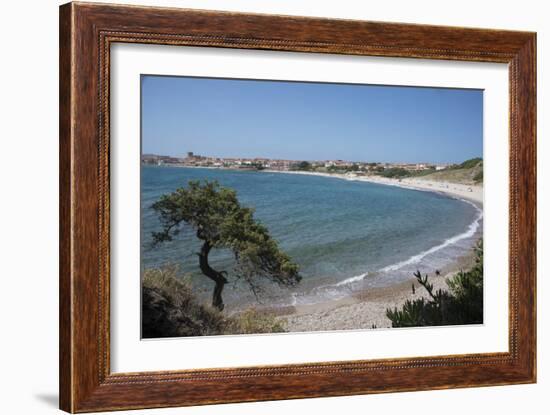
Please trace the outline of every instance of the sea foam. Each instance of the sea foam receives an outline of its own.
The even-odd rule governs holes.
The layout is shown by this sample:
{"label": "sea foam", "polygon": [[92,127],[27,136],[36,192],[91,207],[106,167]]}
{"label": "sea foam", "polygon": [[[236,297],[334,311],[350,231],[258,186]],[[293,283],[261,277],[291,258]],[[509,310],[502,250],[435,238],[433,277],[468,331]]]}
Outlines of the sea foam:
{"label": "sea foam", "polygon": [[[475,219],[468,227],[466,231],[447,239],[442,243],[431,248],[416,255],[412,256],[405,260],[394,264],[389,265],[379,270],[377,273],[384,273],[396,271],[406,266],[418,263],[426,256],[441,250],[462,240],[473,236],[479,227],[480,222],[483,217],[483,211],[476,204],[464,199],[458,199],[473,206],[478,213]],[[335,287],[338,287],[355,283],[360,281],[367,277],[370,273],[366,273],[351,277],[334,284]]]}

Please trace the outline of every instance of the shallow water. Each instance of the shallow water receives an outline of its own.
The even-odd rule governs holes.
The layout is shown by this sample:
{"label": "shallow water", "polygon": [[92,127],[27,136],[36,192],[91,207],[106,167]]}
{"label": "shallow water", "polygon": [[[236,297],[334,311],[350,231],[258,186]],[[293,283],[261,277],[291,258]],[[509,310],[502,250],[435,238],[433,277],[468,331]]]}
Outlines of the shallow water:
{"label": "shallow water", "polygon": [[[196,253],[201,246],[191,230],[185,230],[173,241],[150,250],[151,232],[160,230],[158,219],[150,207],[161,195],[185,186],[189,180],[203,179],[216,180],[222,185],[235,189],[242,205],[255,208],[255,217],[267,226],[271,234],[300,267],[303,280],[297,288],[290,290],[267,284],[260,300],[263,304],[282,305],[319,302],[348,295],[354,291],[373,286],[387,285],[410,278],[416,269],[431,273],[448,265],[469,252],[477,239],[481,236],[482,213],[474,204],[435,193],[336,178],[266,172],[143,166],[141,175],[142,229],[142,267],[149,268],[171,263],[178,263],[183,271],[192,275],[193,286],[198,295],[207,300],[212,288],[211,282],[199,272]],[[237,284],[228,286],[224,292],[224,301],[230,306],[240,306],[258,302],[247,288]],[[211,264],[214,269],[230,271],[234,263],[231,253],[225,249],[211,252]]]}

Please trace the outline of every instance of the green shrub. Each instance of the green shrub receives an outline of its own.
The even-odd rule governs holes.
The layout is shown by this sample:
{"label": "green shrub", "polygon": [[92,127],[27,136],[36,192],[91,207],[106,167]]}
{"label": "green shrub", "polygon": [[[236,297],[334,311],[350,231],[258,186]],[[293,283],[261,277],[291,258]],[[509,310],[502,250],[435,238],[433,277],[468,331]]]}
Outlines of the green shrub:
{"label": "green shrub", "polygon": [[479,183],[483,181],[483,172],[481,169],[473,178],[473,179],[475,183]]}
{"label": "green shrub", "polygon": [[301,161],[297,163],[295,163],[291,166],[291,170],[297,170],[308,171],[312,170],[312,164],[306,161]]}
{"label": "green shrub", "polygon": [[478,164],[482,162],[482,158],[478,158],[473,158],[465,161],[459,165],[459,168],[464,169],[472,168],[477,166]]}
{"label": "green shrub", "polygon": [[217,309],[209,305],[201,304],[193,293],[190,278],[179,275],[178,267],[171,266],[162,268],[145,270],[142,280],[142,338],[178,337],[232,334],[271,333],[285,331],[284,324],[271,315],[251,309],[234,316],[227,316]]}
{"label": "green shrub", "polygon": [[253,308],[252,308],[235,315],[229,319],[230,323],[228,328],[226,330],[231,332],[231,334],[247,334],[270,333],[278,333],[286,331],[283,322],[268,314],[260,312]]}
{"label": "green shrub", "polygon": [[412,300],[407,300],[400,310],[396,308],[386,310],[386,316],[392,321],[392,327],[409,327],[446,325],[479,324],[483,322],[483,248],[481,239],[475,248],[475,265],[468,271],[461,271],[446,281],[449,291],[438,290],[434,293],[434,286],[429,282],[427,274],[423,278],[418,270],[414,275],[418,282],[428,293],[428,298],[423,298]]}
{"label": "green shrub", "polygon": [[459,164],[455,164],[449,167],[448,169],[468,169],[473,168],[477,166],[481,163],[482,163],[483,159],[479,157],[475,158],[469,159]]}
{"label": "green shrub", "polygon": [[432,166],[428,168],[427,169],[414,171],[410,171],[409,174],[412,177],[420,177],[430,175],[437,171],[436,170],[435,166]]}
{"label": "green shrub", "polygon": [[391,168],[382,171],[378,173],[380,175],[384,177],[391,178],[399,178],[406,177],[410,176],[410,172],[407,170],[403,168]]}

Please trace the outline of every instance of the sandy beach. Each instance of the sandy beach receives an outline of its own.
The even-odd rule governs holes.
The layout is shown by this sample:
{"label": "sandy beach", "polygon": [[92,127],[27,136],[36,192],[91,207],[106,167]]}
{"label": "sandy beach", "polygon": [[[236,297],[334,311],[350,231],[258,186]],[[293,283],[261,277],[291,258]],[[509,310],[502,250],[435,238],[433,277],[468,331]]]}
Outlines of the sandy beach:
{"label": "sandy beach", "polygon": [[[278,307],[266,307],[264,312],[278,316],[284,323],[288,331],[295,332],[383,328],[391,328],[391,322],[386,316],[386,309],[401,308],[405,301],[429,296],[426,291],[411,274],[411,279],[385,287],[374,287],[362,292],[354,293],[342,299],[305,305]],[[483,186],[454,183],[442,181],[434,181],[420,177],[397,179],[386,178],[374,175],[364,176],[359,176],[352,173],[345,174],[299,171],[264,170],[260,173],[270,173],[319,176],[335,178],[343,180],[367,182],[410,189],[440,193],[455,198],[466,200],[482,209],[483,203]],[[461,270],[468,269],[474,264],[474,253],[472,249],[471,254],[459,259],[445,268],[440,269],[441,275],[429,275],[430,281],[434,286],[435,290],[447,290],[446,280]],[[416,293],[411,290],[414,284]]]}
{"label": "sandy beach", "polygon": [[392,179],[374,175],[368,176],[359,176],[352,174],[334,174],[317,172],[295,171],[284,171],[264,170],[267,172],[273,173],[292,174],[313,175],[317,176],[339,178],[344,180],[361,181],[387,185],[423,191],[429,191],[441,193],[453,197],[465,199],[473,202],[479,205],[483,205],[483,186],[477,185],[470,185],[440,181],[433,181],[419,177],[417,178]]}
{"label": "sandy beach", "polygon": [[[429,297],[426,291],[411,275],[411,279],[403,282],[386,287],[378,287],[356,293],[349,297],[335,301],[295,307],[279,317],[286,323],[286,329],[291,332],[296,332],[383,328],[391,328],[391,322],[386,316],[386,309],[401,308],[405,301]],[[440,289],[447,290],[446,279],[452,277],[457,271],[471,267],[474,262],[473,254],[463,258],[442,272],[440,276],[430,275],[429,281],[433,284],[436,291]],[[415,293],[411,292],[413,284],[415,288]]]}
{"label": "sandy beach", "polygon": [[[386,309],[401,308],[406,301],[429,296],[425,290],[412,275],[409,280],[386,287],[376,287],[339,300],[309,305],[297,306],[290,309],[279,310],[280,317],[285,323],[288,331],[296,332],[383,328],[391,328],[391,322],[386,316]],[[390,179],[377,176],[360,176],[298,171],[294,172],[277,172],[281,173],[315,175],[329,177],[334,177],[346,180],[363,181],[424,191],[438,192],[456,198],[464,199],[473,202],[479,207],[483,207],[483,187],[463,184],[432,181],[420,178]],[[430,275],[430,281],[434,286],[435,290],[447,290],[446,280],[461,270],[470,268],[474,262],[473,249],[471,254],[462,258],[442,271],[440,276]],[[415,288],[415,294],[412,289],[413,284]]]}
{"label": "sandy beach", "polygon": [[[264,173],[310,175],[316,176],[337,178],[342,180],[361,181],[412,189],[416,190],[438,192],[452,197],[465,199],[473,202],[480,206],[483,204],[483,186],[454,183],[442,181],[434,181],[420,177],[397,179],[385,178],[377,175],[359,176],[352,173],[343,174],[301,171],[286,171],[265,169],[257,172]],[[225,169],[218,167],[199,167],[210,169]],[[196,167],[184,166],[187,168],[198,168]]]}
{"label": "sandy beach", "polygon": [[446,182],[438,182],[420,178],[407,178],[399,180],[373,176],[369,177],[359,177],[355,180],[366,181],[389,185],[393,185],[418,190],[439,192],[451,196],[466,199],[482,205],[483,203],[483,187],[478,185],[477,186]]}

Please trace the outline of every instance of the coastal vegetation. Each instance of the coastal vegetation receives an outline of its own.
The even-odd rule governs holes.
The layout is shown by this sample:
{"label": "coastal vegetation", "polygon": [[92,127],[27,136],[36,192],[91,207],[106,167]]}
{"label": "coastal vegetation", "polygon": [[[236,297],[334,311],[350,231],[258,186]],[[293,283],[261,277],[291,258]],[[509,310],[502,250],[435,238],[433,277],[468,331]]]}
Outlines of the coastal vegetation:
{"label": "coastal vegetation", "polygon": [[403,168],[399,168],[395,167],[397,168],[393,168],[377,171],[376,174],[388,178],[401,178],[410,176],[410,172],[407,170]]}
{"label": "coastal vegetation", "polygon": [[383,177],[399,179],[406,178],[414,178],[416,177],[436,181],[445,181],[453,183],[470,184],[480,184],[483,180],[483,160],[480,158],[472,158],[461,163],[451,165],[441,170],[436,170],[434,166],[420,170],[408,170],[404,168],[396,167],[375,171],[375,174]]}
{"label": "coastal vegetation", "polygon": [[[391,321],[393,327],[406,327],[429,326],[473,324],[483,324],[483,245],[481,239],[474,249],[475,253],[475,263],[470,270],[459,272],[446,281],[448,287],[448,291],[440,290],[434,291],[434,287],[429,281],[428,275],[422,276],[419,271],[414,274],[420,286],[424,288],[428,295],[428,299],[423,297],[412,300],[407,300],[401,308],[387,309],[386,315]],[[413,295],[416,293],[413,284]]]}
{"label": "coastal vegetation", "polygon": [[296,171],[310,171],[314,170],[314,169],[310,162],[306,161],[301,161],[291,166],[291,170]]}
{"label": "coastal vegetation", "polygon": [[233,278],[244,281],[256,296],[261,290],[260,279],[266,279],[283,287],[294,287],[301,279],[298,267],[285,252],[280,249],[277,242],[270,236],[268,229],[254,218],[254,210],[241,205],[234,190],[220,186],[217,181],[189,181],[187,188],[180,188],[169,194],[164,195],[150,207],[157,213],[162,226],[162,231],[152,233],[153,247],[171,240],[185,228],[191,229],[203,245],[197,254],[200,269],[203,275],[215,283],[212,298],[212,306],[220,311],[224,309],[222,294],[224,287],[229,281],[228,271],[213,269],[209,262],[209,255],[212,249],[229,249],[234,253],[235,263]]}
{"label": "coastal vegetation", "polygon": [[[259,299],[262,289],[269,293],[278,286],[291,287],[299,283],[300,279],[297,266],[270,235],[266,226],[256,220],[254,210],[240,204],[235,190],[220,186],[216,181],[203,179],[201,170],[191,170],[182,180],[188,185],[165,195],[160,189],[144,202],[154,213],[145,232],[152,236],[151,255],[166,255],[157,245],[168,243],[169,260],[182,265],[184,272],[199,272],[185,275],[174,269],[157,268],[159,261],[151,261],[145,264],[142,287],[142,333],[145,338],[264,333],[380,327],[408,327],[483,323],[483,273],[481,244],[476,251],[477,265],[455,275],[446,282],[442,277],[437,280],[417,272],[415,285],[386,292],[384,297],[378,292],[368,293],[375,301],[361,299],[360,303],[349,308],[350,312],[331,310],[304,315],[284,303],[273,303],[271,298],[279,298],[279,293],[269,299],[267,304],[254,305],[246,291],[250,289]],[[208,171],[211,178],[226,174],[253,181],[263,175]],[[238,289],[231,297],[231,307],[224,306],[224,298],[231,289]],[[215,261],[208,254],[222,249],[223,260]],[[269,228],[277,235],[283,234],[276,224],[269,222]],[[239,195],[249,198],[245,186],[240,186]],[[284,182],[289,175],[268,175]],[[303,176],[294,176],[292,180],[301,179],[306,184],[309,179]],[[173,190],[182,182],[181,177],[173,182]],[[181,250],[181,258],[173,254],[173,249]],[[369,247],[357,248],[357,252],[368,252]],[[192,239],[199,243],[190,251]],[[330,184],[338,185],[341,181],[326,180]],[[193,177],[192,172],[200,180],[186,181]],[[308,275],[309,269],[304,265],[303,272]],[[234,260],[225,254],[232,252]],[[177,237],[179,233],[186,234],[183,238]],[[152,172],[156,174],[159,170],[153,167]],[[235,285],[227,283],[241,281]]]}
{"label": "coastal vegetation", "polygon": [[416,163],[392,163],[338,160],[306,160],[298,161],[294,160],[259,158],[229,158],[201,156],[190,152],[187,157],[181,158],[151,154],[142,155],[142,163],[146,164],[188,167],[220,168],[233,170],[272,171],[285,171],[318,173],[342,175],[375,176],[394,179],[417,178],[423,178],[427,180],[472,185],[477,185],[483,183],[483,159],[479,157],[472,158],[456,164]]}
{"label": "coastal vegetation", "polygon": [[476,184],[483,182],[483,170],[480,170],[478,173],[477,172],[473,178],[473,179]]}
{"label": "coastal vegetation", "polygon": [[376,174],[388,178],[395,178],[397,179],[409,177],[415,177],[426,176],[431,174],[435,172],[435,167],[431,167],[424,170],[409,170],[402,168],[395,168],[385,169],[377,172]]}
{"label": "coastal vegetation", "polygon": [[469,159],[459,164],[456,164],[449,167],[449,169],[457,170],[462,169],[470,169],[475,167],[482,163],[482,158],[478,157],[479,158],[475,158]]}
{"label": "coastal vegetation", "polygon": [[258,312],[253,308],[232,316],[226,316],[216,308],[202,304],[198,301],[193,293],[191,282],[189,278],[180,274],[178,269],[175,265],[162,268],[145,270],[142,280],[142,338],[149,338],[196,336],[230,334],[272,333],[285,331],[284,323],[267,314]]}
{"label": "coastal vegetation", "polygon": [[302,161],[294,163],[289,170],[294,171],[299,171],[335,174],[345,174],[374,175],[393,179],[420,178],[428,180],[473,185],[483,183],[483,159],[478,157],[470,159],[458,164],[452,164],[438,170],[435,165],[426,165],[407,167],[401,167],[398,165],[389,166],[378,163],[348,163],[340,165],[334,164],[328,165],[321,165],[307,161]]}
{"label": "coastal vegetation", "polygon": [[483,160],[480,158],[474,158],[459,164],[451,166],[445,169],[433,172],[431,174],[421,177],[428,180],[472,185],[481,184],[483,181]]}

